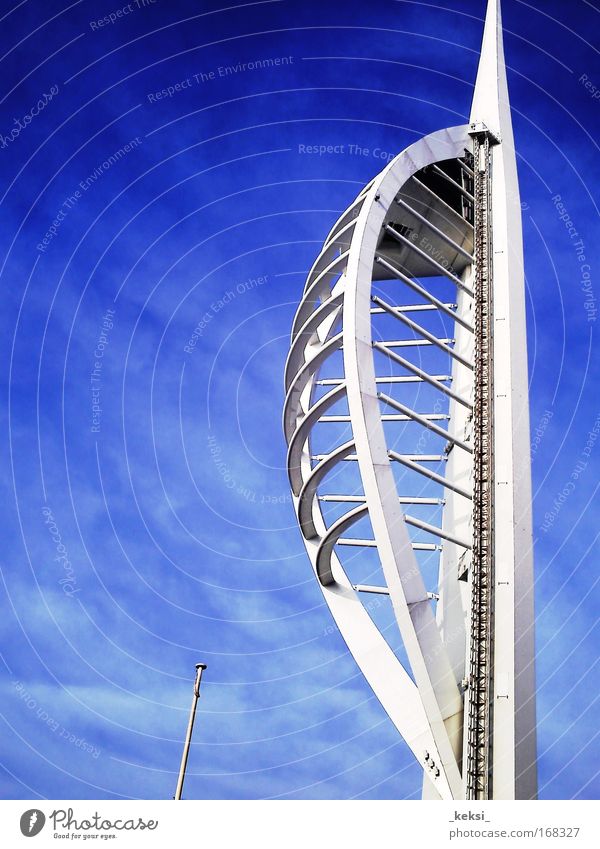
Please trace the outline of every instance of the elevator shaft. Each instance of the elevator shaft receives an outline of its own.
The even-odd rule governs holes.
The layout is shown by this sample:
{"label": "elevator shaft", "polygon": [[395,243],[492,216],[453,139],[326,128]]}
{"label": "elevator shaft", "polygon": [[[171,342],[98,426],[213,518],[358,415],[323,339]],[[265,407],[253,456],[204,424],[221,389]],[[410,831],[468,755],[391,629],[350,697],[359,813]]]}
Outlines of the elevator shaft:
{"label": "elevator shaft", "polygon": [[475,338],[473,430],[474,462],[473,487],[473,548],[470,580],[471,598],[468,662],[466,772],[466,799],[491,799],[491,759],[493,712],[493,679],[494,551],[493,490],[494,482],[493,429],[493,333],[491,191],[491,138],[487,131],[473,133],[474,177],[474,232],[475,255],[474,280],[474,316]]}

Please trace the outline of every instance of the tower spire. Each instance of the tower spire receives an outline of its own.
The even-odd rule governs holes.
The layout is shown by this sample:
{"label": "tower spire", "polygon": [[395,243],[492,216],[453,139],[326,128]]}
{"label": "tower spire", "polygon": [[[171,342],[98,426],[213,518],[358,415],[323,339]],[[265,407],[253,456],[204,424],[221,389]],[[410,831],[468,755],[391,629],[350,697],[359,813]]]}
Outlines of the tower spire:
{"label": "tower spire", "polygon": [[484,123],[491,132],[498,136],[512,137],[512,130],[504,54],[500,0],[488,0],[482,46],[470,117],[471,123]]}
{"label": "tower spire", "polygon": [[[288,469],[294,504],[314,572],[337,625],[372,688],[424,770],[424,799],[533,799],[536,793],[533,573],[525,294],[519,189],[503,49],[500,0],[489,0],[470,125],[454,127],[415,141],[370,182],[335,223],[311,269],[294,322],[285,375],[284,429],[288,443]],[[389,596],[412,676],[394,653],[363,602],[364,594]],[[351,583],[338,545],[376,550],[382,578],[381,586]],[[350,458],[357,461],[362,495],[344,485],[341,494],[319,493],[326,476]],[[419,316],[422,310],[437,310],[440,318],[454,318],[451,340],[438,338]],[[439,551],[437,588],[429,592],[431,573],[422,571],[421,551]],[[412,515],[413,505],[443,505],[442,521],[434,511],[430,523]],[[423,382],[436,394],[434,413],[419,413]],[[413,454],[418,426],[433,450],[444,453]],[[368,518],[371,537],[344,536],[354,524]],[[336,520],[322,510],[321,501],[349,505]],[[454,309],[439,299],[439,279],[443,274]],[[413,527],[444,542],[425,542],[411,535]],[[326,414],[338,401],[347,404],[348,414]],[[340,430],[336,441],[330,424],[347,422],[352,432]],[[418,345],[431,345],[425,372]],[[428,495],[410,495],[425,478]],[[322,365],[340,376],[319,378]],[[327,454],[315,454],[316,444],[332,446]],[[426,465],[443,462],[443,476]],[[316,394],[319,386],[332,386],[330,392]],[[414,305],[415,293],[427,302]]]}

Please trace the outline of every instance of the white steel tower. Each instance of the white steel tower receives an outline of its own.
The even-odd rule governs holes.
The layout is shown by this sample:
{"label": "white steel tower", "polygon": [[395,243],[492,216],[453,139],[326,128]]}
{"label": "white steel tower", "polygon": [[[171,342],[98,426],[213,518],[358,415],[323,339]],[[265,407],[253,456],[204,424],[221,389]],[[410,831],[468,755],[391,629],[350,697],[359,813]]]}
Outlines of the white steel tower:
{"label": "white steel tower", "polygon": [[499,0],[489,0],[480,62],[469,124],[435,132],[406,148],[366,187],[333,226],[310,272],[294,322],[285,375],[284,429],[288,443],[288,468],[295,507],[309,556],[330,611],[363,674],[425,772],[423,798],[464,799],[535,799],[536,763],[533,585],[527,360],[520,200],[503,50]]}

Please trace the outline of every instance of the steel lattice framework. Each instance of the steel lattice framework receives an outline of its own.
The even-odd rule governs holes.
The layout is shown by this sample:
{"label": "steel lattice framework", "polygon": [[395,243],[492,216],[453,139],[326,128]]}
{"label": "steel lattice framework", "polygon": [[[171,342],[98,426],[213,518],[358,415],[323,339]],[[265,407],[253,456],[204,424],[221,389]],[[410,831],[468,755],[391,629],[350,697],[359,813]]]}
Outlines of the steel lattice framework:
{"label": "steel lattice framework", "polygon": [[[433,133],[405,149],[362,191],[334,225],[310,271],[293,326],[285,376],[284,430],[288,444],[288,469],[295,507],[309,557],[332,615],[369,684],[425,771],[424,797],[449,799],[534,798],[536,793],[531,517],[524,285],[519,192],[503,52],[499,1],[490,0],[470,124]],[[381,596],[391,611],[367,603]]]}

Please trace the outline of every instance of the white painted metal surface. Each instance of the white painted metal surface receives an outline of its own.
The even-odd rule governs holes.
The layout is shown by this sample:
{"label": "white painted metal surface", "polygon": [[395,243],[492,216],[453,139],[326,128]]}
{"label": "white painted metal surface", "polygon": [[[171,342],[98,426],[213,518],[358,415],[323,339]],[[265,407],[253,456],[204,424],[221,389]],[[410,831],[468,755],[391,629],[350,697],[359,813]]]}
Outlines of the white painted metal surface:
{"label": "white painted metal surface", "polygon": [[494,340],[495,432],[495,531],[496,547],[494,663],[495,672],[493,770],[495,799],[535,798],[537,788],[534,652],[533,567],[529,417],[524,274],[520,198],[503,47],[500,0],[489,0],[482,52],[470,120],[485,123],[502,141],[492,149],[492,181]]}
{"label": "white painted metal surface", "polygon": [[[285,375],[284,429],[288,443],[288,467],[294,502],[309,557],[332,615],[369,684],[425,771],[425,798],[531,798],[535,793],[532,571],[524,296],[519,197],[503,57],[499,9],[495,0],[489,4],[481,62],[471,116],[477,135],[469,125],[436,132],[405,149],[368,185],[335,224],[309,274],[294,324]],[[493,428],[493,528],[496,547],[487,564],[493,573],[493,664],[487,641],[477,643],[483,670],[487,731],[478,728],[478,749],[469,748],[469,675],[473,654],[472,593],[482,564],[478,542],[486,532],[474,507],[481,489],[472,427],[480,422],[474,389],[483,356],[493,375],[492,409],[499,425]],[[494,357],[488,359],[476,331],[482,260],[493,287]],[[398,640],[381,631],[363,600],[376,594],[390,604],[398,627]],[[476,187],[489,188],[492,235],[483,247]],[[472,153],[484,138],[490,161],[474,161]],[[355,555],[341,561],[336,546]],[[433,578],[430,557],[440,557]]]}

